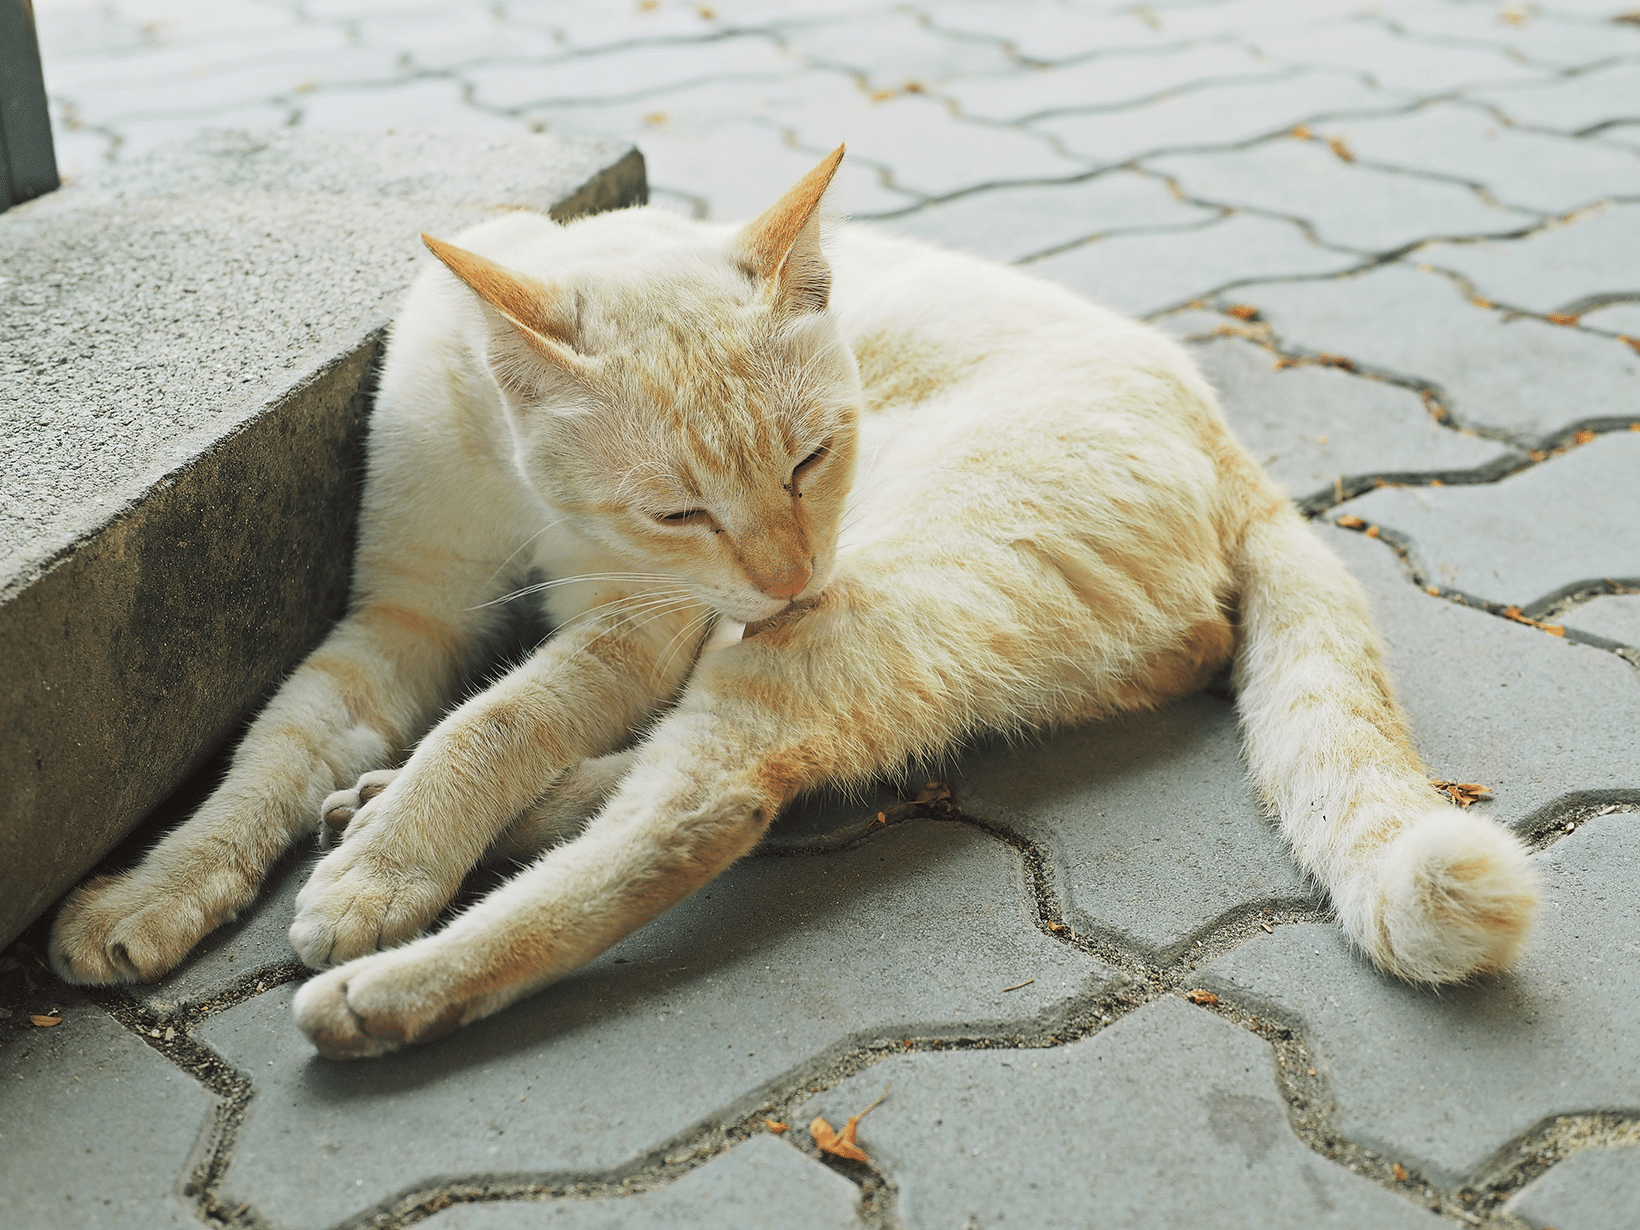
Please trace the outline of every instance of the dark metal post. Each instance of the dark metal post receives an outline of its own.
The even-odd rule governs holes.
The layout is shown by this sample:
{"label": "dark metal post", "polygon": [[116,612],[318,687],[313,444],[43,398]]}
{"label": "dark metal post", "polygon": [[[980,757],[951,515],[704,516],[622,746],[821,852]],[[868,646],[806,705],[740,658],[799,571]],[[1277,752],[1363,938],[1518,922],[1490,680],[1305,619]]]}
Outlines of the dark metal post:
{"label": "dark metal post", "polygon": [[59,183],[31,0],[0,0],[0,211],[59,187]]}

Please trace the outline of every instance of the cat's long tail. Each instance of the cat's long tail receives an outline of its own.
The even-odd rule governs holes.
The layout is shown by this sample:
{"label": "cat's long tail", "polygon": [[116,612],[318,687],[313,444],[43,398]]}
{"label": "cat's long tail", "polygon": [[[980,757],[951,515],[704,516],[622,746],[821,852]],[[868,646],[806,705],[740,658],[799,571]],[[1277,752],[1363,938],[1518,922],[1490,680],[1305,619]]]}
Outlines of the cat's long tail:
{"label": "cat's long tail", "polygon": [[1235,561],[1240,589],[1241,633],[1234,667],[1251,772],[1265,803],[1275,810],[1299,863],[1328,889],[1347,934],[1383,969],[1415,982],[1443,983],[1505,968],[1518,953],[1538,903],[1535,874],[1522,843],[1499,825],[1448,804],[1434,789],[1411,742],[1406,717],[1394,698],[1362,592],[1339,561],[1286,504],[1250,525]]}

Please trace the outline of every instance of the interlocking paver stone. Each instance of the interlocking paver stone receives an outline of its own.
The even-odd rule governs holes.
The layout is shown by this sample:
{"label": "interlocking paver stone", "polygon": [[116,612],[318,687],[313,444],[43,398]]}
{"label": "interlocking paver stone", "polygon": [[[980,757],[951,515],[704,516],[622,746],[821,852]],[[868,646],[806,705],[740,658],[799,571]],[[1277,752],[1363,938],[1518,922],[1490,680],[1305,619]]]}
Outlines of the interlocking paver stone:
{"label": "interlocking paver stone", "polygon": [[670,1185],[620,1199],[456,1205],[431,1221],[435,1230],[675,1230],[709,1226],[717,1230],[768,1230],[769,1226],[799,1223],[814,1230],[850,1230],[861,1225],[855,1211],[857,1189],[849,1182],[771,1135],[756,1136]]}
{"label": "interlocking paver stone", "polygon": [[1298,227],[1283,220],[1239,214],[1221,221],[1164,232],[1114,235],[1036,260],[1028,266],[1033,272],[1061,281],[1097,302],[1140,317],[1172,307],[1225,286],[1259,278],[1334,273],[1357,265],[1359,257],[1325,249],[1309,241]]}
{"label": "interlocking paver stone", "polygon": [[1640,648],[1640,595],[1610,595],[1591,600],[1568,612],[1561,618],[1566,625],[1636,648]]}
{"label": "interlocking paver stone", "polygon": [[[1574,75],[1535,81],[1524,81],[1483,90],[1466,90],[1466,96],[1489,104],[1516,124],[1576,134],[1616,119],[1640,119],[1640,64],[1630,58]],[[1612,35],[1626,41],[1632,53],[1633,36],[1620,33],[1620,26]]]}
{"label": "interlocking paver stone", "polygon": [[1533,62],[1573,67],[1603,62],[1625,50],[1640,51],[1640,39],[1609,23],[1569,20],[1562,14],[1541,7],[1512,10],[1524,20],[1503,20],[1500,9],[1494,6],[1431,4],[1421,0],[1402,0],[1398,3],[1376,4],[1371,9],[1395,30],[1439,46],[1475,44],[1496,48]]}
{"label": "interlocking paver stone", "polygon": [[1187,198],[1207,203],[1245,207],[1308,221],[1323,242],[1364,253],[1390,252],[1432,236],[1509,234],[1522,231],[1539,219],[1537,214],[1490,204],[1467,186],[1345,162],[1323,142],[1281,138],[1245,150],[1160,156],[1143,160],[1143,166],[1175,178]]}
{"label": "interlocking paver stone", "polygon": [[1459,424],[1508,432],[1518,438],[1531,438],[1589,420],[1606,421],[1632,411],[1640,397],[1640,355],[1620,341],[1529,318],[1513,319],[1471,305],[1449,278],[1396,263],[1343,281],[1294,282],[1254,287],[1237,292],[1237,297],[1260,308],[1281,344],[1308,353],[1329,352],[1415,382],[1428,382],[1443,392]]}
{"label": "interlocking paver stone", "polygon": [[1046,741],[979,752],[963,758],[951,780],[961,808],[1031,840],[1049,861],[1059,910],[1075,931],[1115,939],[1160,961],[1176,957],[1217,919],[1264,904],[1289,904],[1310,899],[1312,891],[1248,790],[1233,709],[1223,700],[1202,693],[1156,713],[1075,729]]}
{"label": "interlocking paver stone", "polygon": [[1499,603],[1531,609],[1533,604],[1605,578],[1626,578],[1640,584],[1640,523],[1635,516],[1635,477],[1640,474],[1640,433],[1621,431],[1600,436],[1592,442],[1490,485],[1384,489],[1371,492],[1339,509],[1407,537],[1413,561],[1432,582]]}
{"label": "interlocking paver stone", "polygon": [[1418,748],[1437,779],[1480,783],[1493,788],[1494,801],[1481,804],[1502,824],[1530,827],[1545,808],[1563,798],[1640,798],[1640,677],[1618,656],[1427,595],[1408,581],[1389,547],[1364,535],[1327,528],[1321,533],[1369,593],[1376,622],[1388,646],[1388,662],[1400,698],[1411,718]]}
{"label": "interlocking paver stone", "polygon": [[1511,975],[1435,994],[1380,975],[1349,949],[1337,928],[1304,924],[1257,935],[1201,974],[1202,985],[1243,1002],[1268,1004],[1300,1025],[1331,1085],[1335,1125],[1345,1136],[1441,1183],[1456,1184],[1477,1175],[1501,1148],[1549,1117],[1599,1107],[1640,1105],[1640,845],[1635,844],[1634,815],[1615,814],[1594,819],[1535,859],[1543,878],[1545,903],[1527,952]]}
{"label": "interlocking paver stone", "polygon": [[1277,368],[1269,352],[1249,341],[1222,338],[1190,348],[1217,391],[1238,437],[1295,498],[1329,499],[1337,483],[1347,489],[1350,478],[1370,475],[1403,476],[1469,470],[1518,454],[1507,446],[1440,426],[1414,391],[1347,373],[1335,367],[1303,365]]}
{"label": "interlocking paver stone", "polygon": [[[1477,295],[1512,307],[1540,313],[1578,311],[1585,300],[1599,302],[1599,296],[1626,293],[1640,297],[1640,205],[1617,205],[1517,240],[1430,244],[1418,250],[1416,259],[1460,274],[1472,284]],[[1602,319],[1585,322],[1601,328],[1613,328]]]}
{"label": "interlocking paver stone", "polygon": [[1005,123],[1052,113],[1075,113],[1135,104],[1203,82],[1246,77],[1266,80],[1275,75],[1271,65],[1246,48],[1231,44],[1207,44],[1154,54],[1101,57],[1061,66],[970,79],[941,86],[941,96],[954,100],[964,117]]}
{"label": "interlocking paver stone", "polygon": [[1615,148],[1604,148],[1561,136],[1511,129],[1482,110],[1450,104],[1434,104],[1396,116],[1338,118],[1316,125],[1318,136],[1342,139],[1355,157],[1361,161],[1480,183],[1500,202],[1560,215],[1619,193],[1640,195],[1640,156]]}
{"label": "interlocking paver stone", "polygon": [[[1425,1211],[1307,1150],[1292,1134],[1274,1081],[1272,1052],[1258,1038],[1177,999],[1167,998],[1141,1009],[1090,1038],[1053,1050],[927,1054],[890,1058],[801,1107],[803,1120],[819,1114],[836,1126],[891,1085],[887,1100],[861,1123],[860,1140],[877,1165],[899,1185],[898,1213],[910,1230],[968,1226],[1013,1227],[1103,1225],[1166,1230],[1198,1224],[1269,1228],[1366,1227],[1434,1229],[1442,1223]],[[1177,1182],[1177,1167],[1187,1158],[1191,1179]]]}
{"label": "interlocking paver stone", "polygon": [[[546,992],[435,1045],[364,1064],[339,1064],[317,1058],[289,1020],[290,986],[269,991],[208,1021],[197,1034],[257,1083],[223,1189],[283,1226],[325,1226],[421,1180],[480,1172],[586,1173],[634,1164],[680,1133],[744,1113],[815,1058],[874,1038],[1041,1030],[1112,977],[1103,967],[1037,930],[1016,851],[966,825],[912,820],[841,854],[745,860],[702,892]],[[1005,994],[1002,989],[1034,976],[1033,984]]]}
{"label": "interlocking paver stone", "polygon": [[216,1100],[203,1088],[82,995],[65,993],[61,1025],[16,1032],[7,1021],[0,1046],[0,1220],[7,1227],[70,1227],[100,1230],[183,1228],[199,1225],[182,1193],[190,1157]]}
{"label": "interlocking paver stone", "polygon": [[1353,69],[1362,72],[1381,85],[1431,95],[1483,82],[1503,83],[1541,76],[1542,70],[1517,62],[1502,50],[1481,47],[1439,46],[1400,37],[1379,25],[1359,21],[1312,26],[1282,21],[1246,35],[1244,40],[1275,60]]}
{"label": "interlocking paver stone", "polygon": [[1310,70],[1288,70],[1285,74],[1219,82],[1165,95],[1143,105],[1056,115],[1032,122],[1031,128],[1056,136],[1070,152],[1100,163],[1120,162],[1162,150],[1238,143],[1290,129],[1297,124],[1340,111],[1380,109],[1404,105],[1406,96],[1376,88],[1350,74]]}
{"label": "interlocking paver stone", "polygon": [[1031,184],[973,193],[945,202],[933,202],[913,212],[890,219],[885,225],[891,230],[1001,260],[1015,261],[1098,235],[1190,225],[1215,219],[1219,212],[1177,201],[1160,179],[1119,170],[1073,185]]}
{"label": "interlocking paver stone", "polygon": [[1520,1217],[1535,1230],[1612,1230],[1635,1225],[1640,1203],[1640,1151],[1633,1147],[1591,1148],[1581,1149],[1532,1182],[1505,1205],[1505,1211]]}

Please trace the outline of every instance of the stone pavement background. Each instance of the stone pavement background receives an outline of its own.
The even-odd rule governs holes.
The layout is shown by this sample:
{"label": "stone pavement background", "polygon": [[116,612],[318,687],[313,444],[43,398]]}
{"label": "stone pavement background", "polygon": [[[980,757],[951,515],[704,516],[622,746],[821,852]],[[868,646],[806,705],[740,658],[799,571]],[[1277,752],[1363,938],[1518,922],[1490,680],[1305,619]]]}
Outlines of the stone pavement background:
{"label": "stone pavement background", "polygon": [[[452,0],[37,0],[43,55],[63,171],[80,175],[206,125],[609,133],[641,144],[657,203],[727,219],[757,212],[841,138],[850,143],[837,197],[855,217],[1022,264],[1185,337],[1222,391],[1233,421],[1371,591],[1421,747],[1438,777],[1490,787],[1480,805],[1534,843],[1548,898],[1530,953],[1511,976],[1435,995],[1382,979],[1351,953],[1246,792],[1229,700],[1207,692],[1154,716],[968,753],[938,771],[954,797],[907,782],[870,800],[817,799],[780,823],[760,853],[560,986],[442,1043],[366,1065],[318,1061],[288,1021],[297,967],[283,937],[310,854],[293,855],[259,907],[161,985],[88,995],[53,984],[26,942],[0,958],[0,1225],[326,1227],[883,1226],[1640,1227],[1640,235],[1640,15],[1629,0],[1181,0],[1144,4],[1030,0],[462,3]],[[805,1127],[818,1114],[838,1126],[889,1090],[859,1129],[867,1164],[821,1157]]]}

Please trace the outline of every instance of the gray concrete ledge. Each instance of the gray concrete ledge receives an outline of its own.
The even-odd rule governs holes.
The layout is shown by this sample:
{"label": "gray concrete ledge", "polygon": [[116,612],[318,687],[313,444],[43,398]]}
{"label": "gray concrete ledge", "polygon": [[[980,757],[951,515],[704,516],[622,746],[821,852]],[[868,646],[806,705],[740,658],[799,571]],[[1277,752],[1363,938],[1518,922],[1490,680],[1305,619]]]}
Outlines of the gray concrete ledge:
{"label": "gray concrete ledge", "polygon": [[529,206],[562,218],[641,202],[646,194],[643,159],[629,144],[604,139],[297,132],[209,134],[0,215],[0,664],[0,944],[7,943],[204,760],[323,633],[345,604],[371,372],[396,301],[424,259],[418,230],[450,232],[502,210]]}

